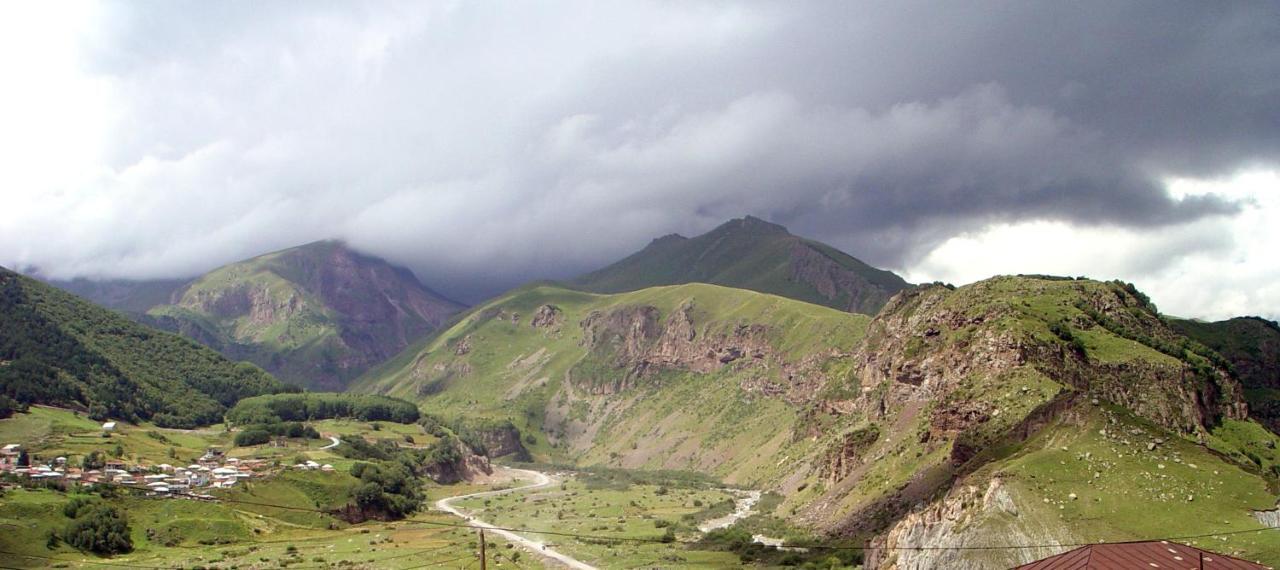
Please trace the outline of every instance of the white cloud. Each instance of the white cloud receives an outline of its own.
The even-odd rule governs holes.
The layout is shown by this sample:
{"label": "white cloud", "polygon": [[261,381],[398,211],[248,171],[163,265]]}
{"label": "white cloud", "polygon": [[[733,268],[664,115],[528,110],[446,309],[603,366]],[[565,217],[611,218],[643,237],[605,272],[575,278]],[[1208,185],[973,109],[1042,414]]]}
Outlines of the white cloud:
{"label": "white cloud", "polygon": [[[870,10],[852,3],[569,2],[551,6],[405,2],[367,4],[105,3],[0,3],[0,69],[6,74],[0,109],[0,265],[39,268],[54,276],[179,277],[272,249],[337,236],[415,270],[427,283],[472,302],[529,278],[563,278],[618,258],[669,231],[693,234],[745,213],[767,217],[879,265],[933,267],[942,275],[958,268],[914,263],[945,240],[1003,222],[1018,240],[1074,232],[1098,248],[1122,239],[1124,255],[1069,257],[1091,274],[1137,272],[1120,260],[1142,260],[1144,276],[1162,267],[1166,249],[1187,257],[1234,246],[1236,219],[1204,216],[1232,210],[1223,200],[1170,200],[1151,173],[1209,176],[1247,163],[1276,164],[1275,128],[1265,127],[1280,63],[1262,8],[1239,8],[1223,17],[1206,8],[1156,9],[1171,33],[1153,33],[1139,16],[1101,4],[1088,11],[1012,6],[998,12],[905,3]],[[1137,68],[1157,89],[1121,88]],[[1101,48],[1077,54],[1078,38],[1088,35]],[[1234,66],[1196,66],[1229,59]]]}
{"label": "white cloud", "polygon": [[997,224],[945,240],[905,273],[909,279],[919,282],[941,281],[964,284],[998,274],[1030,273],[1130,280],[1150,295],[1163,312],[1174,315],[1215,320],[1254,313],[1273,319],[1280,317],[1280,223],[1280,171],[1248,171],[1228,178],[1211,180],[1171,179],[1167,184],[1170,194],[1176,198],[1211,195],[1242,201],[1246,205],[1240,215],[1211,217],[1185,224],[1156,228],[1085,227],[1064,222],[1034,221]]}

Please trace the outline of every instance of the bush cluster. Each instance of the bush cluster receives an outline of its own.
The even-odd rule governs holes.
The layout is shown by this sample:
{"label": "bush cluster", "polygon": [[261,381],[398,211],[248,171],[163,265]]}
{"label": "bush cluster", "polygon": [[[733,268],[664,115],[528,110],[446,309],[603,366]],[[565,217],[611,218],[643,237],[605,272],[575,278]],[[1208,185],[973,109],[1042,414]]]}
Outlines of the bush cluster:
{"label": "bush cluster", "polygon": [[60,537],[62,541],[78,550],[107,555],[131,552],[133,548],[127,517],[116,508],[82,497],[73,498],[63,508],[64,515],[72,519],[67,525]]}
{"label": "bush cluster", "polygon": [[366,421],[389,421],[399,423],[413,423],[419,420],[420,413],[416,405],[404,400],[385,396],[336,393],[293,393],[257,396],[240,400],[226,415],[226,422],[237,425],[265,424],[306,421],[336,418],[350,418]]}

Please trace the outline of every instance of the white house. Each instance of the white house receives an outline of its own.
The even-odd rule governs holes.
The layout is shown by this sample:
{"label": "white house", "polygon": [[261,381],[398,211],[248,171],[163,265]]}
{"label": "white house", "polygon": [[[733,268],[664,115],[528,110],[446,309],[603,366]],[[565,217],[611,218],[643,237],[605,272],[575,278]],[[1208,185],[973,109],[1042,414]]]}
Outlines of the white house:
{"label": "white house", "polygon": [[116,428],[117,423],[114,421],[109,421],[102,424],[102,430],[105,432],[113,432]]}

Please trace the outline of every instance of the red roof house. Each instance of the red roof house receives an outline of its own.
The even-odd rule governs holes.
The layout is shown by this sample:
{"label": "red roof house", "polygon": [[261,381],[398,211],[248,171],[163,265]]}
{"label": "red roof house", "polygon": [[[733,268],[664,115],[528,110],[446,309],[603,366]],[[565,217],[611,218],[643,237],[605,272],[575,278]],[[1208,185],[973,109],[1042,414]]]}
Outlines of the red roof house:
{"label": "red roof house", "polygon": [[1114,569],[1137,570],[1175,569],[1180,570],[1255,570],[1271,568],[1260,564],[1177,543],[1164,541],[1147,541],[1088,545],[1054,556],[1019,566],[1014,570],[1110,570]]}

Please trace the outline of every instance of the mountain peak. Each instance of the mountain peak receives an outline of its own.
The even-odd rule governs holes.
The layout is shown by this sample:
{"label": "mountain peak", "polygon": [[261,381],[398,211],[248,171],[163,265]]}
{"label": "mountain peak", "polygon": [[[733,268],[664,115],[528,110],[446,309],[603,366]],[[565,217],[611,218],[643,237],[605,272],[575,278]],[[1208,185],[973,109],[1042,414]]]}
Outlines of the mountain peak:
{"label": "mountain peak", "polygon": [[773,234],[782,235],[791,235],[787,228],[781,225],[773,223],[751,215],[744,216],[746,217],[732,219],[713,230],[711,233],[729,232],[750,234],[757,235],[769,235]]}
{"label": "mountain peak", "polygon": [[899,276],[874,268],[832,247],[794,236],[785,227],[751,216],[730,220],[707,233],[692,238],[670,235],[655,240],[642,250],[614,264],[575,279],[574,283],[590,291],[608,293],[631,291],[656,286],[700,282],[775,294],[807,302],[859,313],[874,314],[895,293],[908,286]]}

